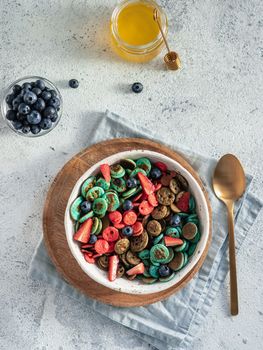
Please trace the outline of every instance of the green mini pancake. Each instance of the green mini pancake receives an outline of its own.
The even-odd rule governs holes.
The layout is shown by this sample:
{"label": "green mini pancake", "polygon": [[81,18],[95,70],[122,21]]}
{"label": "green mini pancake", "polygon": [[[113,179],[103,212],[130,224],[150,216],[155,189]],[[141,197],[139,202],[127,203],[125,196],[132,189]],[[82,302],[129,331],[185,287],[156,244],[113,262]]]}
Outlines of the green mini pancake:
{"label": "green mini pancake", "polygon": [[80,206],[83,201],[83,197],[79,196],[81,197],[77,197],[72,204],[70,209],[70,213],[73,220],[79,220],[79,219],[81,216],[81,211]]}
{"label": "green mini pancake", "polygon": [[146,173],[148,176],[149,174],[152,166],[150,160],[148,158],[144,157],[140,158],[136,161],[136,167],[139,168],[143,169]]}

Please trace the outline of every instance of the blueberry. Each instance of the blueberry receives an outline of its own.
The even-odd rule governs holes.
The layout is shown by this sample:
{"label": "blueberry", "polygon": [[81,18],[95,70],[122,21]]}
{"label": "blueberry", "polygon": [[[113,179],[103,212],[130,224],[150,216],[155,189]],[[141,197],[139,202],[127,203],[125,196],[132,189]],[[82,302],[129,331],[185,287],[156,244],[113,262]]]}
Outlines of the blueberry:
{"label": "blueberry", "polygon": [[132,201],[128,200],[125,200],[123,204],[123,208],[126,212],[126,210],[131,210],[133,208],[133,204]]}
{"label": "blueberry", "polygon": [[35,86],[35,82],[30,82],[32,90]]}
{"label": "blueberry", "polygon": [[132,91],[136,93],[140,93],[143,89],[143,85],[139,82],[136,82],[132,84]]}
{"label": "blueberry", "polygon": [[52,126],[52,121],[50,119],[46,118],[42,119],[42,120],[40,124],[41,128],[44,130],[50,129]]}
{"label": "blueberry", "polygon": [[38,98],[37,100],[32,107],[36,110],[40,112],[44,110],[46,106],[45,102],[42,98]]}
{"label": "blueberry", "polygon": [[50,90],[51,96],[52,98],[57,97],[57,92],[54,90]]}
{"label": "blueberry", "polygon": [[42,92],[45,88],[45,84],[44,81],[39,79],[40,80],[36,80],[35,84],[35,88],[36,87],[42,90]]}
{"label": "blueberry", "polygon": [[39,112],[35,110],[32,110],[27,116],[27,121],[31,124],[35,125],[40,123],[41,121],[41,116]]}
{"label": "blueberry", "polygon": [[30,126],[23,126],[21,131],[25,134],[27,134],[31,131]]}
{"label": "blueberry", "polygon": [[13,100],[12,104],[13,110],[18,110],[19,105],[23,102],[23,99],[21,95],[19,95]]}
{"label": "blueberry", "polygon": [[34,87],[32,90],[33,93],[38,96],[42,93],[42,90],[37,87]]}
{"label": "blueberry", "polygon": [[170,275],[171,273],[171,272],[170,268],[166,265],[161,265],[158,271],[161,277],[165,277]]}
{"label": "blueberry", "polygon": [[48,101],[51,97],[51,93],[48,91],[43,91],[41,95],[41,98],[46,101]]}
{"label": "blueberry", "polygon": [[46,107],[43,113],[44,117],[46,117],[50,115],[54,115],[56,112],[55,108],[51,106],[47,106],[49,107]]}
{"label": "blueberry", "polygon": [[76,79],[70,79],[69,82],[69,86],[72,88],[78,88],[79,84],[78,80]]}
{"label": "blueberry", "polygon": [[16,112],[12,110],[8,110],[6,115],[6,119],[12,121],[14,121],[16,118]]}
{"label": "blueberry", "polygon": [[131,226],[127,226],[123,228],[122,231],[123,235],[127,236],[131,236],[133,234],[133,230]]}
{"label": "blueberry", "polygon": [[160,169],[156,167],[152,168],[152,169],[150,173],[151,178],[153,179],[157,179],[161,177],[162,175],[162,173]]}
{"label": "blueberry", "polygon": [[12,106],[12,103],[15,98],[15,95],[12,93],[7,95],[5,100],[8,105],[8,106]]}
{"label": "blueberry", "polygon": [[30,128],[32,133],[34,134],[38,134],[41,130],[40,126],[38,125],[31,125]]}
{"label": "blueberry", "polygon": [[84,213],[88,213],[91,209],[92,206],[90,202],[88,201],[84,201],[80,206],[81,211]]}
{"label": "blueberry", "polygon": [[19,113],[16,114],[16,119],[19,121],[23,122],[26,118],[26,115]]}
{"label": "blueberry", "polygon": [[60,100],[56,97],[51,98],[48,102],[48,105],[54,107],[56,110],[60,105]]}
{"label": "blueberry", "polygon": [[37,100],[37,95],[35,94],[31,91],[27,91],[23,96],[23,99],[26,104],[30,105],[34,104]]}
{"label": "blueberry", "polygon": [[18,108],[18,112],[21,114],[25,115],[29,113],[30,112],[30,108],[27,104],[23,103],[22,103],[20,104],[19,104]]}
{"label": "blueberry", "polygon": [[127,187],[129,188],[133,188],[137,186],[137,182],[136,178],[129,178],[126,183]]}
{"label": "blueberry", "polygon": [[22,122],[16,120],[16,121],[13,122],[13,125],[16,130],[20,130],[23,126]]}
{"label": "blueberry", "polygon": [[178,215],[176,214],[172,216],[170,220],[170,225],[174,227],[179,226],[181,223],[181,217]]}
{"label": "blueberry", "polygon": [[56,122],[56,121],[58,117],[58,116],[59,115],[55,114],[51,116],[50,119],[53,123]]}
{"label": "blueberry", "polygon": [[13,86],[13,92],[16,96],[17,95],[21,92],[22,89],[20,85],[16,84]]}
{"label": "blueberry", "polygon": [[89,241],[87,242],[90,244],[94,244],[97,240],[97,236],[94,234],[93,233],[90,237]]}
{"label": "blueberry", "polygon": [[31,90],[26,89],[22,89],[19,95],[23,97],[25,94],[26,93]]}
{"label": "blueberry", "polygon": [[30,83],[27,82],[22,84],[22,89],[27,90],[31,90],[32,87]]}

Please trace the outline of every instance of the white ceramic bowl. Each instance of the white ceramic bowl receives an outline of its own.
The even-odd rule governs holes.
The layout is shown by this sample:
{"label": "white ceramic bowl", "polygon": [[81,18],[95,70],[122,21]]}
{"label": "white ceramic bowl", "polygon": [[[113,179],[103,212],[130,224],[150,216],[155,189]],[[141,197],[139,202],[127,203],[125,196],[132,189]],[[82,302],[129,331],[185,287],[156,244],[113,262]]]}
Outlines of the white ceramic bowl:
{"label": "white ceramic bowl", "polygon": [[[191,270],[197,263],[205,249],[209,235],[209,213],[207,203],[204,195],[198,183],[190,173],[177,162],[170,158],[159,153],[146,150],[132,150],[115,154],[102,160],[87,170],[80,178],[75,185],[69,199],[65,214],[65,229],[69,247],[73,255],[84,272],[91,278],[97,282],[111,289],[130,294],[148,294],[162,291],[169,288],[182,280]],[[73,240],[74,230],[73,222],[70,216],[70,207],[72,203],[79,194],[80,188],[84,180],[90,176],[98,173],[100,164],[107,163],[110,165],[115,163],[124,158],[136,159],[142,157],[147,157],[154,162],[161,161],[165,163],[170,170],[177,170],[186,178],[189,184],[190,191],[196,199],[196,209],[200,220],[201,238],[193,255],[189,258],[189,262],[182,270],[178,271],[173,279],[165,283],[159,282],[152,284],[144,284],[138,280],[131,281],[124,278],[117,278],[114,282],[110,282],[107,277],[107,273],[98,268],[95,264],[90,264],[86,262],[80,250],[78,243]]]}

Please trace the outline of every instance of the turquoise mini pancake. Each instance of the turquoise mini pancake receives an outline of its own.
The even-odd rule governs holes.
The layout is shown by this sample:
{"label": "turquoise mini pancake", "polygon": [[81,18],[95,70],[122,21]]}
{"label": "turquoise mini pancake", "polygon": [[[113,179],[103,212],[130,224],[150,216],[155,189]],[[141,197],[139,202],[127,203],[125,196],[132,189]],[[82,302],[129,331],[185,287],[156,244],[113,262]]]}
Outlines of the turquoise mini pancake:
{"label": "turquoise mini pancake", "polygon": [[131,169],[125,169],[125,173],[129,178],[132,171]]}
{"label": "turquoise mini pancake", "polygon": [[190,212],[194,212],[196,208],[196,205],[194,197],[191,195],[189,201],[189,208]]}
{"label": "turquoise mini pancake", "polygon": [[195,243],[190,243],[187,253],[188,253],[188,256],[192,256],[195,251],[195,250],[197,246],[197,244]]}
{"label": "turquoise mini pancake", "polygon": [[129,198],[134,195],[136,194],[137,188],[132,188],[128,190],[127,191],[122,193],[122,197],[125,199]]}
{"label": "turquoise mini pancake", "polygon": [[86,198],[86,193],[87,195],[88,190],[95,186],[96,181],[96,177],[94,176],[92,176],[90,177],[84,181],[84,182],[81,187],[81,193],[84,198]]}
{"label": "turquoise mini pancake", "polygon": [[153,263],[163,263],[169,256],[169,252],[168,248],[164,245],[160,244],[155,244],[150,250],[150,258]]}
{"label": "turquoise mini pancake", "polygon": [[141,260],[148,259],[150,258],[150,251],[147,249],[145,249],[141,251],[137,254],[139,258],[143,259]]}
{"label": "turquoise mini pancake", "polygon": [[76,233],[78,230],[80,226],[80,224],[77,220],[74,225],[74,232]]}
{"label": "turquoise mini pancake", "polygon": [[120,165],[127,170],[127,169],[130,170],[134,170],[136,166],[135,160],[134,162],[132,159],[123,159],[121,160],[120,161]]}
{"label": "turquoise mini pancake", "polygon": [[160,235],[154,238],[153,243],[154,245],[160,243],[162,240],[164,236],[164,234],[160,234]]}
{"label": "turquoise mini pancake", "polygon": [[125,171],[123,167],[119,164],[115,164],[110,167],[111,177],[114,178],[119,178],[124,176],[125,175]]}
{"label": "turquoise mini pancake", "polygon": [[149,265],[150,267],[150,261],[148,260],[143,260],[141,261],[145,264],[144,265],[148,267]]}
{"label": "turquoise mini pancake", "polygon": [[151,277],[151,276],[148,269],[145,269],[143,275],[143,276],[147,277]]}
{"label": "turquoise mini pancake", "polygon": [[180,235],[177,229],[177,227],[168,227],[165,232],[165,235],[170,236],[175,238],[179,238]]}
{"label": "turquoise mini pancake", "polygon": [[184,258],[184,265],[182,266],[186,266],[188,262],[188,256],[186,252],[183,252]]}
{"label": "turquoise mini pancake", "polygon": [[199,242],[201,236],[199,231],[198,231],[194,239],[191,240],[191,243],[195,243]]}
{"label": "turquoise mini pancake", "polygon": [[188,217],[189,214],[182,212],[178,213],[177,213],[180,217],[184,218]]}
{"label": "turquoise mini pancake", "polygon": [[173,271],[172,274],[170,276],[164,277],[159,277],[159,281],[162,282],[167,282],[173,279],[175,275],[175,274]]}
{"label": "turquoise mini pancake", "polygon": [[184,240],[183,244],[175,247],[174,250],[176,252],[182,252],[186,251],[189,245],[188,241]]}
{"label": "turquoise mini pancake", "polygon": [[94,216],[94,212],[92,211],[89,212],[83,216],[79,219],[79,223],[83,223],[84,222],[88,219]]}
{"label": "turquoise mini pancake", "polygon": [[169,252],[169,256],[168,257],[164,262],[166,264],[168,264],[174,257],[174,252],[172,248],[170,247],[168,247]]}
{"label": "turquoise mini pancake", "polygon": [[197,215],[198,214],[190,214],[189,216],[185,218],[185,222],[188,223],[186,222],[191,222],[197,224],[199,223],[199,219]]}
{"label": "turquoise mini pancake", "polygon": [[153,261],[150,259],[152,265],[159,267],[160,265],[160,263],[155,261]]}
{"label": "turquoise mini pancake", "polygon": [[124,192],[126,189],[126,183],[124,179],[122,178],[114,178],[116,179],[112,179],[111,184],[112,189],[113,189],[120,193]]}
{"label": "turquoise mini pancake", "polygon": [[112,192],[106,192],[106,200],[108,204],[108,211],[111,212],[117,210],[120,205],[119,199],[117,194],[116,193],[111,191]]}
{"label": "turquoise mini pancake", "polygon": [[86,199],[92,202],[96,199],[100,197],[102,197],[105,192],[101,187],[96,186],[92,188],[87,192]]}
{"label": "turquoise mini pancake", "polygon": [[149,274],[152,276],[150,277],[157,278],[159,277],[159,266],[151,265],[150,264],[149,270]]}
{"label": "turquoise mini pancake", "polygon": [[147,176],[146,172],[142,169],[141,168],[137,168],[137,167],[131,172],[130,177],[136,177],[136,176],[140,171],[143,175]]}
{"label": "turquoise mini pancake", "polygon": [[105,179],[101,177],[101,178],[98,179],[96,183],[96,186],[98,186],[102,188],[106,191],[107,190],[110,188],[110,183],[105,180]]}
{"label": "turquoise mini pancake", "polygon": [[79,196],[81,197],[77,197],[72,204],[70,209],[70,213],[73,220],[79,220],[79,219],[81,215],[81,211],[80,206],[83,201],[83,197]]}
{"label": "turquoise mini pancake", "polygon": [[174,271],[177,271],[181,269],[183,267],[184,261],[184,254],[182,252],[177,252],[179,253],[175,253],[173,260],[167,265]]}
{"label": "turquoise mini pancake", "polygon": [[149,159],[145,157],[141,157],[143,158],[139,158],[136,162],[136,167],[143,169],[146,173],[148,176],[151,170],[151,163]]}

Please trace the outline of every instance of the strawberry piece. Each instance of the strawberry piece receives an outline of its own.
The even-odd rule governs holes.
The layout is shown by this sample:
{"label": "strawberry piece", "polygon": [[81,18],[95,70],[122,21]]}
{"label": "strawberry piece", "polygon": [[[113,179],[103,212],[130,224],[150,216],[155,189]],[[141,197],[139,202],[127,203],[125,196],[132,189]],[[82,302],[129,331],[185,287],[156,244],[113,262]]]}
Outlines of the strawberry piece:
{"label": "strawberry piece", "polygon": [[142,234],[143,230],[144,230],[143,226],[141,222],[138,221],[132,226],[133,230],[133,236],[140,236],[138,235]]}
{"label": "strawberry piece", "polygon": [[133,200],[133,202],[136,202],[142,197],[143,193],[142,192],[138,194]]}
{"label": "strawberry piece", "polygon": [[139,172],[137,175],[139,179],[139,180],[144,192],[148,195],[154,192],[155,188],[155,187],[152,182],[148,179],[148,177],[143,174]]}
{"label": "strawberry piece", "polygon": [[92,219],[90,218],[84,222],[80,227],[78,231],[73,235],[74,240],[84,243],[86,243],[89,241],[92,227]]}
{"label": "strawberry piece", "polygon": [[130,210],[123,213],[123,220],[124,224],[129,226],[134,224],[137,220],[137,215],[134,211]]}
{"label": "strawberry piece", "polygon": [[85,244],[80,247],[82,248],[91,248],[95,245],[91,244]]}
{"label": "strawberry piece", "polygon": [[143,274],[145,270],[145,267],[143,263],[139,263],[139,264],[133,267],[126,272],[128,276],[129,275],[132,275]]}
{"label": "strawberry piece", "polygon": [[86,253],[83,254],[85,259],[88,263],[93,264],[95,263],[95,261],[94,257],[93,257]]}
{"label": "strawberry piece", "polygon": [[118,223],[114,223],[114,227],[118,229],[121,229],[125,227],[125,224],[122,222]]}
{"label": "strawberry piece", "polygon": [[117,255],[114,255],[109,257],[109,264],[108,277],[109,281],[113,281],[115,280],[117,276],[117,272],[118,268],[119,259]]}
{"label": "strawberry piece", "polygon": [[134,204],[133,202],[133,207],[137,207],[141,204],[139,202],[135,202]]}
{"label": "strawberry piece", "polygon": [[110,212],[108,216],[111,221],[113,224],[117,223],[117,224],[121,222],[122,220],[122,214],[118,211],[112,211],[114,212]]}
{"label": "strawberry piece", "polygon": [[183,244],[183,240],[179,238],[169,237],[171,236],[165,236],[164,238],[164,242],[167,247],[174,246],[182,245]]}
{"label": "strawberry piece", "polygon": [[145,201],[142,201],[139,207],[139,212],[143,215],[145,216],[151,213],[154,209],[154,208],[147,200],[143,200]]}
{"label": "strawberry piece", "polygon": [[106,254],[109,254],[114,252],[115,250],[114,251],[115,245],[116,242],[109,242],[109,248]]}
{"label": "strawberry piece", "polygon": [[106,182],[110,182],[111,178],[110,171],[110,166],[107,164],[101,164],[100,166],[100,170],[103,176],[106,181]]}
{"label": "strawberry piece", "polygon": [[155,192],[157,192],[161,187],[162,189],[162,184],[161,183],[157,183],[155,186]]}
{"label": "strawberry piece", "polygon": [[112,226],[109,226],[104,229],[102,234],[104,239],[108,242],[113,242],[117,240],[118,240],[119,236],[119,234],[118,229]]}
{"label": "strawberry piece", "polygon": [[140,199],[141,202],[148,199],[148,196],[144,191]]}
{"label": "strawberry piece", "polygon": [[102,255],[103,254],[107,253],[109,249],[109,244],[106,240],[102,239],[98,239],[95,243],[95,249],[97,253]]}
{"label": "strawberry piece", "polygon": [[166,172],[167,171],[167,167],[166,164],[165,164],[162,162],[159,162],[159,161],[153,164],[163,172]]}
{"label": "strawberry piece", "polygon": [[179,209],[183,212],[188,212],[189,210],[189,204],[190,194],[189,192],[185,192],[182,196],[178,201],[176,204],[177,208]]}
{"label": "strawberry piece", "polygon": [[157,198],[155,193],[151,194],[148,196],[148,201],[153,207],[157,207],[158,205],[158,203]]}

